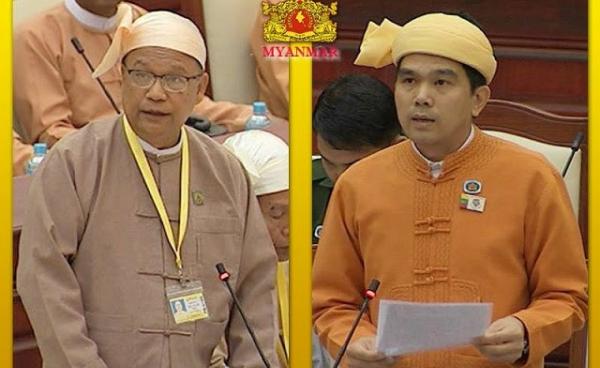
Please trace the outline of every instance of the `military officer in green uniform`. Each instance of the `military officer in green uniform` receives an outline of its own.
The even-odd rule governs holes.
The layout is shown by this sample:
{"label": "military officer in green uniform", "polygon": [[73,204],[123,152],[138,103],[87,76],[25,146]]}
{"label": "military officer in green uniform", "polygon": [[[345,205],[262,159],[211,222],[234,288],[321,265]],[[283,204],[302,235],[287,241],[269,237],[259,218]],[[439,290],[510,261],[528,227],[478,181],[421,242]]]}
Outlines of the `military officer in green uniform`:
{"label": "military officer in green uniform", "polygon": [[[393,93],[383,82],[366,75],[347,75],[333,82],[322,92],[316,104],[313,116],[313,129],[317,138],[317,144],[320,155],[312,158],[312,191],[313,205],[312,209],[313,251],[318,243],[327,206],[335,181],[353,163],[369,155],[398,142],[403,139],[401,128],[397,118]],[[331,368],[332,359],[319,343],[318,339],[313,333],[312,368]]]}
{"label": "military officer in green uniform", "polygon": [[312,196],[313,200],[312,213],[312,223],[313,235],[312,233],[313,244],[317,244],[319,239],[325,214],[325,212],[333,186],[333,182],[327,175],[322,165],[322,160],[320,156],[313,156],[312,165]]}
{"label": "military officer in green uniform", "polygon": [[313,245],[318,243],[328,201],[335,181],[353,163],[373,153],[403,140],[401,128],[397,118],[393,93],[390,88],[380,81],[367,75],[347,75],[333,82],[323,91],[318,100],[313,115],[313,130],[317,137],[317,144],[320,156],[314,157],[312,164],[312,180],[313,200],[312,215]]}

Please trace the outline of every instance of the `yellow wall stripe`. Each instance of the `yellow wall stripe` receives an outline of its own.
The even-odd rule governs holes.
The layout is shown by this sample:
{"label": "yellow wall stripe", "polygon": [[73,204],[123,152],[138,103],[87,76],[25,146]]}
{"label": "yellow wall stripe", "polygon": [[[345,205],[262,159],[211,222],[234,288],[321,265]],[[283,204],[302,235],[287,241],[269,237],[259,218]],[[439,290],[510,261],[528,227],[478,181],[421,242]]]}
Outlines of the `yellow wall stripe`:
{"label": "yellow wall stripe", "polygon": [[[312,261],[311,244],[311,209],[312,204],[311,197],[311,151],[312,79],[312,59],[295,57],[290,59],[290,165],[291,169],[290,178],[290,265],[291,331],[290,344],[291,368],[311,368],[311,265]],[[299,46],[310,46],[310,44],[291,44],[292,47]]]}
{"label": "yellow wall stripe", "polygon": [[12,1],[2,1],[0,13],[0,60],[1,85],[0,96],[0,233],[0,327],[0,367],[12,367],[12,230],[11,221],[12,213],[11,206],[12,176],[11,172],[12,166],[12,90],[11,81],[12,77],[11,68],[12,58],[11,54],[12,32]]}
{"label": "yellow wall stripe", "polygon": [[598,318],[600,314],[598,301],[600,297],[600,268],[598,264],[600,257],[599,241],[600,233],[600,151],[600,109],[598,105],[600,95],[598,82],[600,77],[600,45],[599,41],[600,33],[600,0],[590,0],[588,14],[589,36],[589,50],[588,59],[589,67],[588,84],[589,88],[588,103],[589,118],[588,127],[589,161],[588,172],[589,176],[588,213],[588,227],[589,231],[588,243],[590,272],[589,283],[590,281],[589,337],[588,341],[589,367],[600,367],[600,355],[598,350],[590,347],[600,345],[600,322]]}

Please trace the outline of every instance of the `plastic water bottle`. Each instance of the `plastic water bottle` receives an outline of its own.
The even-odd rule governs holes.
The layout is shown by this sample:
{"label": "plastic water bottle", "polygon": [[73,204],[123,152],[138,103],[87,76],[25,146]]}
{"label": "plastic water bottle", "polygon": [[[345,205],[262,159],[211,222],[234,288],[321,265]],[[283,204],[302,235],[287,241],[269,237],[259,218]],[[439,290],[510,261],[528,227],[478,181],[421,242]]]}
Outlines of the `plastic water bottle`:
{"label": "plastic water bottle", "polygon": [[271,123],[269,119],[266,114],[267,110],[265,102],[259,101],[253,102],[253,113],[251,117],[247,121],[245,127],[246,130],[257,129],[263,129],[269,126]]}
{"label": "plastic water bottle", "polygon": [[26,167],[26,175],[33,175],[43,160],[47,152],[47,147],[46,143],[36,143],[33,147],[33,157],[27,162]]}

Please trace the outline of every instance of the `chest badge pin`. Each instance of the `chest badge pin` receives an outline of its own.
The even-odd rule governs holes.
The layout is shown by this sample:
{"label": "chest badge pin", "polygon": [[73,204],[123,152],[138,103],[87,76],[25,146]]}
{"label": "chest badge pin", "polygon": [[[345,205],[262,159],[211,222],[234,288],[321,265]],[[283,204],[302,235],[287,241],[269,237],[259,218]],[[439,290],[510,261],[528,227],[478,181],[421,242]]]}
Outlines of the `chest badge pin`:
{"label": "chest badge pin", "polygon": [[204,204],[204,196],[202,192],[200,191],[193,191],[192,194],[192,200],[194,204],[194,205],[199,206]]}
{"label": "chest badge pin", "polygon": [[467,210],[479,212],[484,212],[486,202],[486,198],[478,196],[462,193],[460,197],[460,207]]}
{"label": "chest badge pin", "polygon": [[475,195],[480,193],[482,188],[482,184],[478,181],[473,179],[470,179],[465,181],[463,187],[463,191],[467,194]]}

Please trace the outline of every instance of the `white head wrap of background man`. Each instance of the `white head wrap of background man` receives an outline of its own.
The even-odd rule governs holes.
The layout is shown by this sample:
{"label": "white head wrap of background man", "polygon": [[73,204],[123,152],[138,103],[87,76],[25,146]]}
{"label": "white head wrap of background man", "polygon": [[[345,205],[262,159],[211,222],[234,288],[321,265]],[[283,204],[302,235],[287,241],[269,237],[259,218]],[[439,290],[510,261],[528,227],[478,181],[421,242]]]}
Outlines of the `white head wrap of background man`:
{"label": "white head wrap of background man", "polygon": [[289,264],[288,260],[289,256],[289,148],[285,142],[273,134],[259,130],[251,130],[238,133],[225,140],[224,145],[229,150],[241,161],[249,176],[256,194],[279,259],[277,270],[277,295],[280,317],[281,335],[285,347],[283,347],[280,340],[277,346],[277,352],[281,362],[288,362],[288,357],[286,353],[289,349]]}
{"label": "white head wrap of background man", "polygon": [[280,261],[288,260],[289,232],[289,148],[285,142],[271,133],[259,130],[251,130],[235,134],[227,139],[223,144],[228,149],[239,159],[248,173],[261,208]]}

